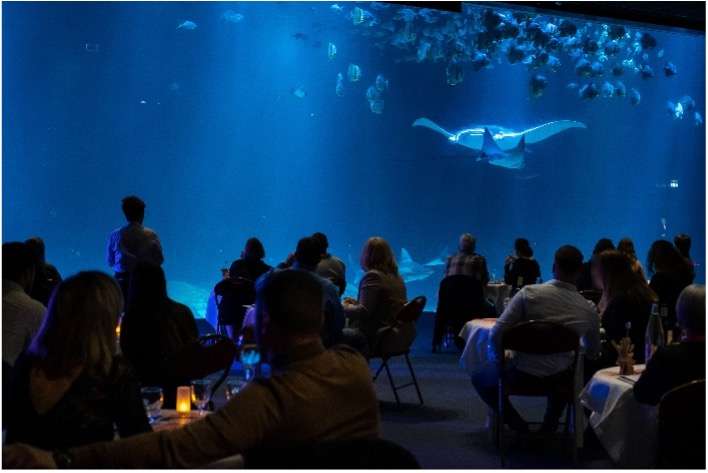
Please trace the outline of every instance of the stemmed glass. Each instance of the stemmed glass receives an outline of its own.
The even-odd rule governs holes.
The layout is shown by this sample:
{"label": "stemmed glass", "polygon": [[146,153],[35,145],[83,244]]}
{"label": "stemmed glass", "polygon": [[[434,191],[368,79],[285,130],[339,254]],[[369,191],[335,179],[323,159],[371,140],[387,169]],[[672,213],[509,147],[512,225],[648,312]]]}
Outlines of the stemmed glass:
{"label": "stemmed glass", "polygon": [[260,353],[257,344],[245,344],[242,346],[240,359],[244,369],[246,382],[251,381],[255,376],[255,368],[260,361]]}
{"label": "stemmed glass", "polygon": [[161,415],[161,410],[164,399],[162,389],[159,387],[143,387],[141,390],[141,396],[149,421],[151,424],[157,421]]}
{"label": "stemmed glass", "polygon": [[197,407],[199,411],[199,415],[203,416],[210,399],[210,388],[211,384],[209,380],[205,379],[197,380],[191,382],[192,394],[192,401]]}
{"label": "stemmed glass", "polygon": [[229,378],[226,383],[225,395],[227,402],[232,400],[247,384],[246,380],[239,377],[235,378]]}

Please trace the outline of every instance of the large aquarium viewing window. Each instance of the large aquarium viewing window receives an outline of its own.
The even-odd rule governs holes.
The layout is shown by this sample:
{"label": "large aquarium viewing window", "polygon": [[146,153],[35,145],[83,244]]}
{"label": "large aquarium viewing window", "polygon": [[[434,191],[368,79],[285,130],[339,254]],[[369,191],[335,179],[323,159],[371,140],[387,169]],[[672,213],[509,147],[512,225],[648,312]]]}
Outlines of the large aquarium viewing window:
{"label": "large aquarium viewing window", "polygon": [[476,239],[476,251],[486,258],[491,280],[503,279],[503,265],[517,237],[529,239],[544,281],[550,279],[554,250],[565,243],[576,245],[588,259],[597,239],[631,237],[643,265],[652,241],[690,234],[697,282],[705,283],[705,37],[702,33],[496,4],[463,3],[461,13],[380,2],[238,2],[221,3],[23,2],[2,5],[3,85],[2,187],[3,242],[39,235],[45,240],[47,257],[65,276],[87,268],[112,272],[106,261],[107,236],[124,222],[120,202],[125,195],[138,194],[147,204],[145,224],[160,234],[170,297],[190,306],[197,317],[206,317],[209,294],[250,236],[262,240],[270,266],[285,261],[301,237],[324,231],[332,252],[347,264],[347,295],[356,297],[362,246],[369,236],[381,236],[391,243],[410,298],[425,294],[433,311],[448,255],[456,253],[459,235],[470,232]]}

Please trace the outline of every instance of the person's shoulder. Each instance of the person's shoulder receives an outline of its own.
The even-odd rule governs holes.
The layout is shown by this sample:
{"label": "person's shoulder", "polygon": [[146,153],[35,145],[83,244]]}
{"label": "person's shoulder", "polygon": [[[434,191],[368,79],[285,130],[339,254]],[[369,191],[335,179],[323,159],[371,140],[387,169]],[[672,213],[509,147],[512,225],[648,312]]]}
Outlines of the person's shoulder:
{"label": "person's shoulder", "polygon": [[158,237],[157,232],[152,229],[147,227],[143,227],[143,233],[147,236],[152,238],[156,238]]}
{"label": "person's shoulder", "polygon": [[368,365],[363,355],[357,350],[346,344],[340,344],[332,347],[325,351],[327,355],[340,360],[343,363],[350,365],[354,367],[365,368],[368,374]]}
{"label": "person's shoulder", "polygon": [[30,313],[32,317],[40,321],[44,318],[46,311],[46,307],[40,302],[25,294],[26,295],[25,302],[27,309],[28,313]]}
{"label": "person's shoulder", "polygon": [[193,316],[192,310],[186,305],[172,299],[169,299],[171,311],[179,315],[189,316]]}

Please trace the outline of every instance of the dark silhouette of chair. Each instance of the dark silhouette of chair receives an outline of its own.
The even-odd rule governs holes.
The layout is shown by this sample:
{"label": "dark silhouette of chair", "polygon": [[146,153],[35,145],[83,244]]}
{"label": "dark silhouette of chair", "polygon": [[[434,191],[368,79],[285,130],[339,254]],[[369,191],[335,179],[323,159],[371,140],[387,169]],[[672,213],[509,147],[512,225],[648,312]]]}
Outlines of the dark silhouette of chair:
{"label": "dark silhouette of chair", "polygon": [[[421,405],[424,403],[413,368],[409,358],[410,349],[416,337],[416,323],[422,314],[427,300],[424,296],[418,296],[406,304],[397,314],[395,324],[379,330],[376,344],[371,353],[371,358],[381,358],[382,362],[373,379],[376,381],[382,370],[385,369],[395,397],[396,403],[400,405],[400,399],[398,395],[398,390],[411,386],[415,387]],[[412,379],[410,383],[397,386],[394,382],[388,363],[390,359],[397,356],[404,356]]]}
{"label": "dark silhouette of chair", "polygon": [[225,334],[235,340],[242,326],[247,306],[255,303],[256,298],[255,283],[249,279],[242,277],[226,278],[219,282],[214,288],[215,299],[218,311],[217,333],[224,335]]}
{"label": "dark silhouette of chair", "polygon": [[597,290],[593,289],[589,289],[587,290],[583,290],[579,291],[582,296],[586,299],[591,301],[596,304],[598,304],[602,296],[602,291]]}
{"label": "dark silhouette of chair", "polygon": [[363,438],[359,439],[338,440],[304,445],[300,444],[279,448],[256,448],[248,451],[244,456],[244,468],[249,469],[357,469],[361,470],[376,469],[419,469],[420,465],[413,454],[401,446],[390,441],[376,438]]}
{"label": "dark silhouette of chair", "polygon": [[663,396],[659,404],[658,415],[658,444],[657,467],[667,469],[705,469],[706,441],[706,410],[706,391],[705,380],[697,380],[678,387],[670,391]]}
{"label": "dark silhouette of chair", "polygon": [[504,400],[509,396],[546,397],[551,394],[561,396],[568,404],[565,426],[565,431],[572,439],[572,454],[575,461],[577,453],[576,425],[579,402],[579,386],[575,381],[575,371],[580,361],[579,336],[570,329],[562,325],[546,321],[537,320],[518,323],[503,333],[501,349],[536,355],[548,355],[572,352],[574,356],[574,361],[570,372],[563,376],[557,376],[558,382],[554,383],[540,383],[534,386],[518,386],[508,385],[505,374],[505,360],[502,356],[500,371],[499,384],[499,414],[496,419],[497,439],[502,467],[505,466],[504,446],[503,441],[504,409]]}
{"label": "dark silhouette of chair", "polygon": [[477,318],[496,317],[495,308],[484,299],[484,289],[481,282],[473,276],[465,275],[452,275],[444,278],[441,282],[439,288],[432,344],[433,352],[439,351],[445,331],[450,328],[456,336],[460,331],[466,322]]}
{"label": "dark silhouette of chair", "polygon": [[230,338],[217,334],[208,334],[200,337],[197,342],[189,345],[178,354],[174,361],[178,371],[174,374],[174,379],[187,381],[195,379],[200,379],[215,373],[219,373],[217,380],[210,389],[208,409],[213,410],[213,396],[226,379],[229,373],[237,352],[236,346]]}

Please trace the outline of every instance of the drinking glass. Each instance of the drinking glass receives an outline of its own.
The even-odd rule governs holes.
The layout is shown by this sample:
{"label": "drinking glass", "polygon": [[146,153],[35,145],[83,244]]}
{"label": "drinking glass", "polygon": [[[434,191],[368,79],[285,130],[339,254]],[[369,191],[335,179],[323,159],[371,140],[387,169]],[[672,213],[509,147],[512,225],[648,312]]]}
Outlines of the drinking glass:
{"label": "drinking glass", "polygon": [[204,415],[205,410],[209,401],[210,395],[210,388],[211,384],[209,380],[203,379],[199,380],[192,381],[191,385],[192,391],[192,401],[197,407],[199,411],[200,416]]}
{"label": "drinking glass", "polygon": [[241,351],[241,362],[243,366],[245,373],[245,380],[248,381],[252,380],[255,376],[255,369],[256,365],[260,362],[260,353],[257,345],[253,344],[244,344]]}
{"label": "drinking glass", "polygon": [[164,399],[162,389],[159,387],[143,387],[141,390],[141,395],[146,412],[146,413],[151,424],[155,422],[161,415],[161,410]]}
{"label": "drinking glass", "polygon": [[227,401],[231,401],[247,384],[246,380],[241,378],[229,378],[226,383],[225,397]]}

